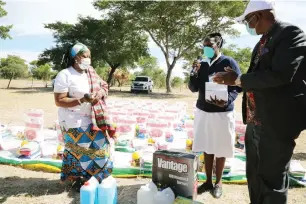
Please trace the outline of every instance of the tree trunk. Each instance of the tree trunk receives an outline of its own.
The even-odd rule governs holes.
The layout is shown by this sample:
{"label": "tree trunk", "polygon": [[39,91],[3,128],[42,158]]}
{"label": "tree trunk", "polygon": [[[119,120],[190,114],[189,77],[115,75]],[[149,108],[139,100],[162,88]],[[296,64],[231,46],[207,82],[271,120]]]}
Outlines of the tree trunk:
{"label": "tree trunk", "polygon": [[11,81],[13,77],[11,77],[8,84],[7,89],[9,89]]}
{"label": "tree trunk", "polygon": [[170,65],[170,68],[169,66],[167,70],[166,83],[166,91],[167,93],[171,93],[172,92],[171,83],[171,77],[173,66]]}
{"label": "tree trunk", "polygon": [[33,88],[33,83],[34,77],[32,75],[32,81],[31,88]]}
{"label": "tree trunk", "polygon": [[48,82],[46,80],[45,88],[49,87],[48,86]]}
{"label": "tree trunk", "polygon": [[117,67],[111,67],[111,70],[108,76],[107,82],[109,86],[109,89],[111,85],[111,81],[113,77],[114,72],[115,72]]}

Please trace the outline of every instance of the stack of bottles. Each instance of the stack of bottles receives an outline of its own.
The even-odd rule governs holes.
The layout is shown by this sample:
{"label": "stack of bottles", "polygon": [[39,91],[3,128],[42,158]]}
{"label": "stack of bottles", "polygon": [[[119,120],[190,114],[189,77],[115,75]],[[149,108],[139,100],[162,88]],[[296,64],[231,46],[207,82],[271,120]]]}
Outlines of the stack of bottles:
{"label": "stack of bottles", "polygon": [[80,204],[117,204],[118,197],[117,194],[117,184],[115,179],[111,176],[109,176],[109,177],[105,179],[99,184],[98,180],[94,177],[93,177],[86,182],[85,183],[81,188],[80,193]]}
{"label": "stack of bottles", "polygon": [[138,190],[137,195],[137,204],[173,204],[175,199],[175,196],[171,188],[167,188],[161,191],[158,191],[157,187],[152,181],[148,184],[143,186]]}
{"label": "stack of bottles", "polygon": [[44,115],[44,111],[39,109],[30,109],[25,115],[25,127],[24,134],[26,139],[30,141],[37,141],[41,142],[44,140],[43,133],[42,134],[43,129],[44,119],[43,120]]}

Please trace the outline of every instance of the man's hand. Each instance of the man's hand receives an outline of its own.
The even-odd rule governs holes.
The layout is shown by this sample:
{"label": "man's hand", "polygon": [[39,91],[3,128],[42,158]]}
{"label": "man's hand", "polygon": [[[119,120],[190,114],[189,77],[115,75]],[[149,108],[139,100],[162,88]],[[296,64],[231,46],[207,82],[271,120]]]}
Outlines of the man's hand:
{"label": "man's hand", "polygon": [[228,85],[230,86],[234,86],[236,85],[235,81],[237,80],[238,76],[238,75],[232,68],[228,67],[226,67],[225,70],[227,72],[220,72],[216,74],[213,78],[213,80],[215,83]]}
{"label": "man's hand", "polygon": [[198,60],[195,60],[193,63],[192,67],[195,69],[195,72],[198,72],[201,66],[201,63],[198,62]]}
{"label": "man's hand", "polygon": [[226,106],[227,102],[221,99],[219,101],[216,97],[216,95],[214,99],[210,96],[210,99],[212,100],[207,100],[205,101],[211,104],[215,105],[222,108]]}

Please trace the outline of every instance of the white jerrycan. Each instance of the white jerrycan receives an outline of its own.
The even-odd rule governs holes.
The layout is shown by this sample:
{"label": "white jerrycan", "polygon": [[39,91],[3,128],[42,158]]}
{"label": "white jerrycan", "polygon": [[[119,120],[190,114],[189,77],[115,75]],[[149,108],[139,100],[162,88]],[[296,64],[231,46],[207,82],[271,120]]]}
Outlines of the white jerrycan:
{"label": "white jerrycan", "polygon": [[137,194],[137,204],[155,204],[154,200],[154,196],[155,196],[158,190],[157,189],[156,185],[151,181],[149,184],[142,186],[141,187],[138,191]]}

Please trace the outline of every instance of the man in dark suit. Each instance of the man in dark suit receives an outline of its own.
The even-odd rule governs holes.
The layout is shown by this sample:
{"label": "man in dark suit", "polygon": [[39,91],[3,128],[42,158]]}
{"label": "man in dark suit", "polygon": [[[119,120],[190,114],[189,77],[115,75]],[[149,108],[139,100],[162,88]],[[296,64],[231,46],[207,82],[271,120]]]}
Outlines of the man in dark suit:
{"label": "man in dark suit", "polygon": [[262,35],[260,41],[254,48],[250,65],[248,72],[239,76],[229,67],[225,68],[225,72],[219,73],[215,76],[214,81],[221,84],[240,86],[243,90],[243,115],[244,121],[247,125],[245,146],[246,144],[246,169],[250,199],[252,204],[283,204],[287,203],[287,196],[289,185],[289,179],[288,175],[290,162],[295,145],[295,140],[306,126],[306,102],[305,98],[306,82],[305,72],[306,66],[306,37],[303,31],[296,26],[276,20],[272,3],[265,0],[257,1],[251,0],[248,5],[243,15],[236,20],[244,22],[248,32],[252,35]]}

